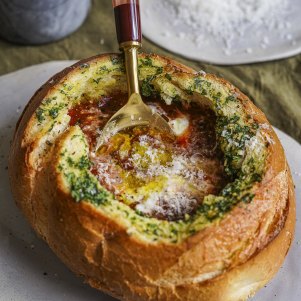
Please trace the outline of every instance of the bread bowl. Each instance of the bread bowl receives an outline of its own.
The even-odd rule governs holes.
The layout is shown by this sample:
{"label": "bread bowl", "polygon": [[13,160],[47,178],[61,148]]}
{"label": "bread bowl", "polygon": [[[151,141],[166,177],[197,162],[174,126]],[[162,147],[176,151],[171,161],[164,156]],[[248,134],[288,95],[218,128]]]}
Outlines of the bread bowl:
{"label": "bread bowl", "polygon": [[[278,270],[287,253],[293,237],[295,214],[295,200],[291,176],[280,142],[262,112],[253,105],[249,99],[229,83],[212,75],[196,72],[174,61],[159,56],[140,54],[140,76],[142,93],[152,101],[168,103],[171,108],[178,103],[189,116],[199,107],[208,112],[210,119],[204,119],[210,125],[206,133],[212,132],[212,119],[217,144],[212,156],[218,156],[219,151],[223,153],[222,161],[224,168],[206,169],[203,165],[204,173],[220,171],[222,181],[226,181],[215,196],[210,192],[193,208],[185,208],[184,214],[158,215],[158,211],[146,211],[145,201],[134,206],[121,202],[109,189],[107,181],[101,186],[102,176],[94,173],[93,166],[97,163],[93,154],[93,135],[95,128],[84,128],[87,123],[78,124],[78,117],[86,109],[87,121],[94,111],[80,106],[83,101],[87,104],[112,97],[107,103],[126,93],[126,82],[120,57],[113,55],[98,56],[78,63],[52,78],[35,94],[24,111],[18,123],[12,145],[9,168],[12,189],[17,203],[35,230],[70,269],[82,277],[92,286],[123,300],[245,300],[268,282]],[[205,152],[204,163],[212,155]],[[187,134],[180,132],[180,139]],[[111,157],[108,163],[115,164]],[[180,181],[175,186],[184,186]]]}

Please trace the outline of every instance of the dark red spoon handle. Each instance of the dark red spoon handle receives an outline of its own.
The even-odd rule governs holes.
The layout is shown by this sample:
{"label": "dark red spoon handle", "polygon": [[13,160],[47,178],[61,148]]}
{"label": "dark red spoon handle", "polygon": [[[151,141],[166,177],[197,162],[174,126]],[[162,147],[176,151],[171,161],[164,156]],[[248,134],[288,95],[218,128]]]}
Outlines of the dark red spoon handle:
{"label": "dark red spoon handle", "polygon": [[115,18],[117,37],[119,44],[127,42],[132,42],[132,41],[141,43],[142,38],[141,29],[140,9],[139,4],[139,0],[112,0],[113,3]]}

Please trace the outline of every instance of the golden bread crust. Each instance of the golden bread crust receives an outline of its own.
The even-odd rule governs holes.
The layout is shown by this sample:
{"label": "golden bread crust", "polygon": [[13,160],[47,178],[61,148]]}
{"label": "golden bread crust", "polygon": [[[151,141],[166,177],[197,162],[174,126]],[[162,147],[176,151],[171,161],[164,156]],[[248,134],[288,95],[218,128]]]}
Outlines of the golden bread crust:
{"label": "golden bread crust", "polygon": [[[90,285],[107,293],[121,300],[143,301],[148,300],[226,301],[245,300],[268,282],[276,273],[284,260],[293,238],[295,222],[295,198],[291,174],[281,145],[275,133],[271,128],[262,130],[267,132],[274,142],[267,146],[268,153],[265,174],[260,182],[254,189],[254,200],[249,204],[238,204],[218,222],[214,223],[177,244],[160,243],[154,244],[129,235],[126,229],[90,204],[85,202],[76,203],[65,188],[55,164],[58,160],[63,141],[71,133],[68,128],[58,137],[49,157],[39,168],[35,168],[30,154],[39,146],[37,140],[27,144],[29,130],[32,125],[32,116],[45,97],[60,82],[79,72],[79,66],[94,61],[100,62],[108,60],[111,55],[102,55],[79,62],[56,75],[38,90],[25,109],[18,123],[12,146],[9,166],[11,186],[17,203],[35,230],[70,269],[85,279]],[[247,97],[225,80],[209,74],[205,76],[235,92],[245,111],[258,122],[268,124],[266,117]],[[195,71],[172,60],[158,56],[151,56],[181,77],[191,76]]]}

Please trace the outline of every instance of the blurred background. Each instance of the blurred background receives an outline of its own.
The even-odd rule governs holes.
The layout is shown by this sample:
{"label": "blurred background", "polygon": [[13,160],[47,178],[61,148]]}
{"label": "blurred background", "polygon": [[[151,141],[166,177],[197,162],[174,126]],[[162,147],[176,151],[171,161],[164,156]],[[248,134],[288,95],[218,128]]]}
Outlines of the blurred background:
{"label": "blurred background", "polygon": [[[118,52],[118,45],[116,40],[114,18],[110,0],[59,0],[53,1],[21,0],[1,0],[0,5],[0,36],[0,76],[27,66],[55,60],[77,60],[101,53],[112,52]],[[166,41],[168,45],[159,46],[161,40],[151,36],[150,32],[159,25],[164,29],[170,24],[174,27],[179,26],[170,22],[160,24],[164,17],[150,7],[142,11],[143,26],[143,32],[147,33],[143,41],[143,51],[152,52],[171,57],[195,69],[217,74],[225,78],[234,84],[250,97],[266,114],[272,124],[286,132],[301,143],[301,55],[297,54],[288,58],[280,59],[267,62],[227,65],[205,63],[201,60],[187,59],[180,51],[174,51],[181,43],[185,47],[185,30],[177,33],[177,37],[182,39],[183,43],[175,41],[170,30],[164,30],[160,33],[154,32]],[[196,16],[178,11],[181,1],[164,0],[160,2],[173,6],[174,12],[166,15],[178,20],[189,18],[189,22],[185,24],[187,31],[194,24],[201,25]],[[253,0],[259,4],[266,3],[290,6],[289,1],[294,1],[300,10],[301,0],[290,0],[265,1]],[[291,27],[295,31],[301,30],[301,22],[298,26],[288,23],[284,26]],[[265,41],[267,45],[261,45],[261,49],[269,48],[268,37],[262,36],[261,41]],[[292,45],[293,41],[287,36],[282,39],[285,45]],[[201,0],[189,0],[185,4],[199,5]],[[256,33],[248,28],[247,36],[251,37]],[[253,50],[246,47],[245,55],[252,54]],[[240,2],[236,0],[228,0],[230,6]],[[244,0],[247,8],[254,2],[248,0]],[[144,0],[149,4],[157,0]],[[157,42],[157,44],[151,42],[146,36]],[[235,50],[235,39],[231,46]],[[202,46],[197,50],[202,54]],[[257,37],[261,34],[257,28]],[[224,49],[223,54],[229,56]],[[203,8],[198,6],[194,10]],[[208,7],[206,13],[211,12]],[[191,57],[189,52],[186,57]],[[219,10],[225,10],[224,6]],[[161,14],[165,10],[160,9]],[[268,12],[263,10],[264,15]]]}

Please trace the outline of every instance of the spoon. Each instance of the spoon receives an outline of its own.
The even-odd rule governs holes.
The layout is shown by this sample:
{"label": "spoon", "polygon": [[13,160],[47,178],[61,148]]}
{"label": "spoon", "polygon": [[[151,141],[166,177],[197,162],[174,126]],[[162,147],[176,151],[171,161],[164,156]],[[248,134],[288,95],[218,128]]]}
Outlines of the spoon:
{"label": "spoon", "polygon": [[113,115],[104,127],[101,134],[98,139],[97,143],[96,150],[111,137],[120,131],[130,127],[141,126],[149,126],[154,128],[168,136],[174,137],[174,134],[168,122],[157,113],[151,110],[151,108],[144,103],[139,92],[138,69],[138,50],[141,46],[142,35],[141,30],[139,0],[112,0],[115,16],[115,20],[117,36],[120,48],[124,53],[125,65],[129,97],[128,102],[119,110]]}

